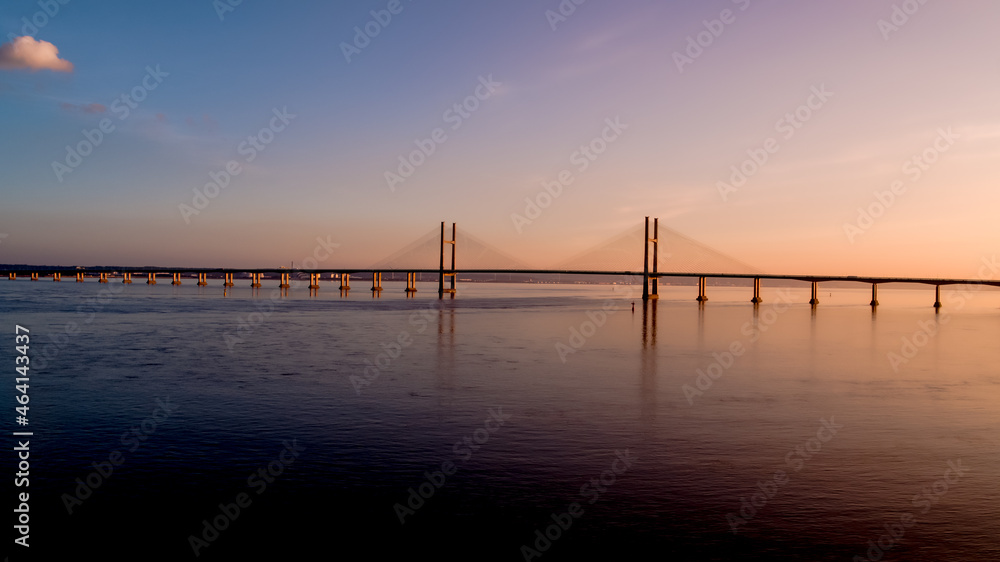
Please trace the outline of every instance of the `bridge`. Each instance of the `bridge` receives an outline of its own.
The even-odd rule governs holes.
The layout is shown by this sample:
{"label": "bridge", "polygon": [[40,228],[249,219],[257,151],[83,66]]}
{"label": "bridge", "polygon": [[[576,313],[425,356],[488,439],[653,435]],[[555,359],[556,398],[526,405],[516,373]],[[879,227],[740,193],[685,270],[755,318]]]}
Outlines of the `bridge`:
{"label": "bridge", "polygon": [[[99,283],[108,283],[110,278],[120,275],[122,283],[131,284],[133,275],[146,277],[146,284],[155,285],[159,275],[170,275],[172,285],[180,285],[184,276],[197,276],[199,286],[207,286],[209,278],[222,279],[224,287],[234,287],[236,275],[249,276],[250,287],[259,288],[264,278],[278,278],[280,289],[289,289],[292,276],[309,275],[311,291],[319,290],[322,275],[330,274],[332,279],[340,281],[339,289],[344,297],[350,290],[351,275],[370,274],[372,295],[377,296],[383,291],[382,274],[405,274],[407,296],[414,296],[419,274],[431,274],[437,278],[439,298],[456,295],[458,275],[488,274],[642,277],[643,301],[657,300],[660,278],[697,278],[698,291],[696,301],[703,303],[708,300],[707,281],[711,279],[753,280],[752,304],[761,304],[761,281],[766,280],[791,280],[811,283],[810,305],[819,304],[819,284],[823,282],[846,281],[872,285],[871,307],[878,306],[878,288],[880,284],[903,283],[928,285],[935,288],[934,308],[941,308],[941,287],[952,285],[984,285],[1000,287],[1000,280],[784,274],[766,274],[744,263],[668,228],[661,230],[657,219],[646,218],[642,227],[629,230],[567,260],[553,269],[532,268],[452,224],[449,233],[445,222],[392,255],[367,268],[210,268],[81,266],[8,266],[0,272],[11,280],[27,276],[34,282],[46,276],[60,282],[63,275],[75,277],[77,283],[96,276]],[[470,265],[458,268],[458,249],[461,245],[463,262]],[[669,270],[660,271],[661,264],[668,266]],[[642,248],[640,265],[638,247]]]}

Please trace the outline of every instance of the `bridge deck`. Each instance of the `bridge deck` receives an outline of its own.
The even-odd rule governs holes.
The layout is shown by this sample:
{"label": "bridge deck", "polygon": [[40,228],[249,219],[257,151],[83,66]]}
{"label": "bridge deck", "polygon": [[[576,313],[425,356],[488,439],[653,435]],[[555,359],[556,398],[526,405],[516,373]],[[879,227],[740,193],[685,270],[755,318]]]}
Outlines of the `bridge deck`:
{"label": "bridge deck", "polygon": [[[0,269],[0,275],[29,275],[33,273],[44,275],[59,273],[64,275],[82,273],[86,275],[106,273],[157,274],[276,274],[331,274],[386,273],[419,273],[438,274],[442,271],[436,268],[416,269],[332,268],[313,269],[271,268],[201,268],[179,267],[120,267],[112,266],[90,267],[59,267],[23,266],[18,268]],[[649,278],[685,277],[689,278],[787,280],[810,282],[848,281],[867,284],[910,283],[933,285],[987,285],[1000,287],[1000,280],[941,278],[923,278],[786,274],[742,274],[699,272],[649,272]],[[628,276],[643,277],[643,271],[565,270],[531,269],[456,269],[443,272],[462,274],[504,274]]]}

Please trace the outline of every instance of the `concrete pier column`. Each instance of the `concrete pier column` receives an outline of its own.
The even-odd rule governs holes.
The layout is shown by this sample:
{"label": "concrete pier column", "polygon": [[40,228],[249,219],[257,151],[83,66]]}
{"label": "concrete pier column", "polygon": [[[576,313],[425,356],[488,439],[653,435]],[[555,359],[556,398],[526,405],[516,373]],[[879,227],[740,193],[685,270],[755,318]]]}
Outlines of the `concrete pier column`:
{"label": "concrete pier column", "polygon": [[16,273],[11,272],[10,274],[9,272],[9,280],[16,280]]}
{"label": "concrete pier column", "polygon": [[754,293],[751,302],[755,304],[759,304],[759,303],[763,302],[760,294],[761,282],[760,278],[755,278],[753,288]]}
{"label": "concrete pier column", "polygon": [[373,285],[371,290],[375,292],[379,292],[383,290],[381,286],[381,272],[373,272]]}
{"label": "concrete pier column", "polygon": [[320,274],[316,273],[310,273],[310,283],[308,288],[312,290],[319,289],[319,284]]}
{"label": "concrete pier column", "polygon": [[280,281],[279,288],[286,289],[290,287],[289,279],[290,275],[289,273],[280,273]]}
{"label": "concrete pier column", "polygon": [[698,283],[699,291],[699,295],[696,300],[699,302],[705,302],[708,300],[706,292],[707,288],[707,277],[699,277],[699,285]]}
{"label": "concrete pier column", "polygon": [[127,273],[123,273],[123,278],[122,283],[125,284],[130,284],[132,283],[131,274],[130,272],[125,272]]}
{"label": "concrete pier column", "polygon": [[339,287],[341,291],[346,291],[350,290],[349,281],[350,277],[350,273],[342,273],[341,276],[341,283]]}
{"label": "concrete pier column", "polygon": [[198,281],[197,285],[200,286],[207,286],[207,274],[205,273],[199,273],[198,276],[199,281]]}
{"label": "concrete pier column", "polygon": [[942,306],[940,295],[940,285],[936,285],[935,288],[935,299],[934,308],[941,308]]}
{"label": "concrete pier column", "polygon": [[84,282],[84,275],[82,272],[78,272],[77,274],[76,272],[76,282],[80,282],[80,283]]}
{"label": "concrete pier column", "polygon": [[37,281],[39,280],[39,276],[37,272],[33,272],[31,275],[31,280],[33,281]]}
{"label": "concrete pier column", "polygon": [[416,283],[416,272],[411,272],[407,274],[407,285],[405,291],[408,297],[412,297],[417,290],[415,285]]}
{"label": "concrete pier column", "polygon": [[818,282],[813,281],[811,287],[811,298],[809,302],[811,305],[815,305],[819,303],[818,294]]}
{"label": "concrete pier column", "polygon": [[874,307],[879,305],[878,298],[878,286],[875,282],[872,285],[872,297],[870,305]]}
{"label": "concrete pier column", "polygon": [[56,272],[54,273],[53,274],[53,281],[61,281],[61,273]]}
{"label": "concrete pier column", "polygon": [[172,280],[171,284],[174,285],[181,285],[180,273],[173,273],[172,276]]}
{"label": "concrete pier column", "polygon": [[261,279],[262,273],[251,273],[251,287],[256,288],[261,287]]}
{"label": "concrete pier column", "polygon": [[99,276],[99,283],[108,283],[108,274],[106,273],[100,273]]}
{"label": "concrete pier column", "polygon": [[147,280],[146,284],[149,285],[155,285],[157,284],[156,279],[156,274],[151,272],[147,274]]}
{"label": "concrete pier column", "polygon": [[232,287],[234,286],[233,277],[234,273],[225,273],[224,276],[224,287]]}

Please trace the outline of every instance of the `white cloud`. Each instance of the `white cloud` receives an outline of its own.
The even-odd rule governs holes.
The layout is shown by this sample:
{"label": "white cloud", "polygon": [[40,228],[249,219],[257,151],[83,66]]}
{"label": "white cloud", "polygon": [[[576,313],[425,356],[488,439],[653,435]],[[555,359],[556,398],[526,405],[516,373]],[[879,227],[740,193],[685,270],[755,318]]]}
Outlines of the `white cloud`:
{"label": "white cloud", "polygon": [[0,69],[9,70],[27,69],[33,71],[46,69],[58,72],[72,72],[73,64],[64,59],[60,59],[58,55],[59,49],[54,45],[46,41],[36,40],[29,36],[16,37],[12,42],[0,44]]}

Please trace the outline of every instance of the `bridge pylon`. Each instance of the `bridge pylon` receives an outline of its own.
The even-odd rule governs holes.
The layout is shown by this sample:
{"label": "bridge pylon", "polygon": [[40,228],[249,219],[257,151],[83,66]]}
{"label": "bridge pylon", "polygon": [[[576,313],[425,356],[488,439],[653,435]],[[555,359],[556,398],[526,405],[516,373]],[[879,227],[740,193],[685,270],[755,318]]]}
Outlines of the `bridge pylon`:
{"label": "bridge pylon", "polygon": [[[441,224],[439,276],[439,299],[446,293],[456,294],[456,284],[457,274],[455,270],[457,230],[456,223],[452,223],[452,231],[451,240],[445,240],[445,222],[442,220]],[[451,263],[450,270],[445,270],[445,244],[451,244]],[[450,288],[445,289],[445,277],[450,277]]]}
{"label": "bridge pylon", "polygon": [[644,250],[644,259],[643,288],[642,297],[643,301],[658,299],[658,277],[654,276],[650,278],[649,261],[649,244],[653,243],[653,265],[652,274],[658,273],[658,218],[653,218],[653,237],[649,238],[649,219],[648,215],[645,219]]}

